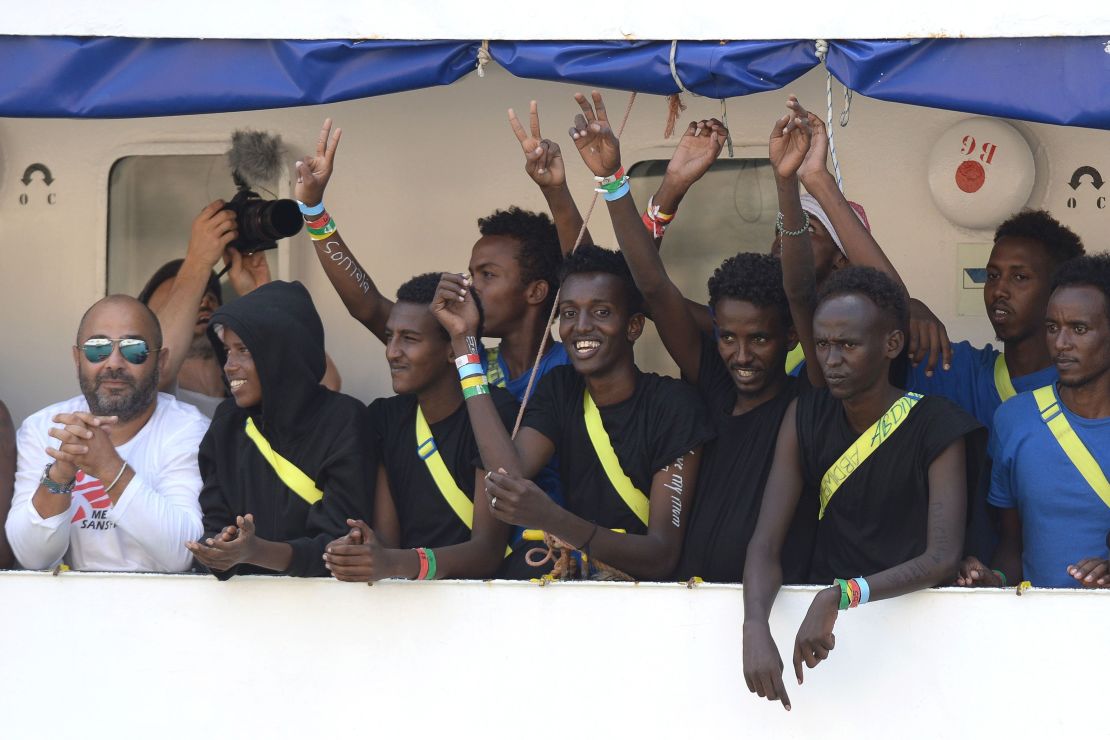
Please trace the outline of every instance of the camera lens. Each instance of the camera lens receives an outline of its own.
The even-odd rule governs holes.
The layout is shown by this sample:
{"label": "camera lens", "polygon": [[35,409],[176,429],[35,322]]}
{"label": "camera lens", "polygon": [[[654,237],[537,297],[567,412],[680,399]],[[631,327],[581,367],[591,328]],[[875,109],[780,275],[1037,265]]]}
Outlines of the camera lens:
{"label": "camera lens", "polygon": [[304,224],[297,205],[294,200],[282,199],[273,201],[257,200],[248,201],[243,207],[240,226],[241,233],[246,240],[251,242],[274,241],[296,235]]}

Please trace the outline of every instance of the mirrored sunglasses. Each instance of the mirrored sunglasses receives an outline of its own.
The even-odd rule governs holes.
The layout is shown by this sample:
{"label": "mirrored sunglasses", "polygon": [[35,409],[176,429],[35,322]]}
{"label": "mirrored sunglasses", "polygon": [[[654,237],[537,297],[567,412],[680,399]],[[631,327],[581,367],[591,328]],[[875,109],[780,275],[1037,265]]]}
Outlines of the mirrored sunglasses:
{"label": "mirrored sunglasses", "polygon": [[104,337],[96,337],[86,340],[80,347],[88,361],[94,363],[106,361],[113,351],[113,346],[118,344],[120,353],[127,362],[137,365],[142,364],[147,360],[151,352],[146,340],[137,338],[124,338],[115,340]]}

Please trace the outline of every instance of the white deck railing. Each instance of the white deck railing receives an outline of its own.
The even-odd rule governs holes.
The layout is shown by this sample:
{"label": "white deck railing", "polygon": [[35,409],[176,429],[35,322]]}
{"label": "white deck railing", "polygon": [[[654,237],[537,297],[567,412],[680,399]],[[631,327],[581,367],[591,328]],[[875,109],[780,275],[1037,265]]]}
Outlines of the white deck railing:
{"label": "white deck railing", "polygon": [[3,738],[398,738],[402,737],[643,738],[780,738],[1107,737],[1110,592],[939,590],[872,604],[839,617],[836,650],[798,687],[789,666],[794,634],[815,588],[785,588],[777,600],[772,627],[785,661],[793,712],[748,694],[741,672],[742,588],[712,585],[570,583],[538,587],[528,583],[470,582],[347,584],[325,579],[237,578],[223,584],[202,576],[0,573],[0,725]]}

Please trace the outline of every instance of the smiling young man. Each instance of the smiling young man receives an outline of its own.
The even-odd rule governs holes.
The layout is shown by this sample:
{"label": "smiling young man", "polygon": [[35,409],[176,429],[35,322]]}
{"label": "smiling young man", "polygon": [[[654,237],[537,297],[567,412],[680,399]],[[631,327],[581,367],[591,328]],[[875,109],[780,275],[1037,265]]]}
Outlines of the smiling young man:
{"label": "smiling young man", "polygon": [[1000,351],[989,345],[978,349],[966,341],[952,344],[951,368],[928,376],[922,366],[915,366],[908,381],[910,389],[919,393],[943,396],[955,402],[989,429],[996,411],[1003,402],[1018,394],[1056,381],[1056,369],[1044,340],[1044,322],[1053,272],[1064,263],[1083,254],[1084,249],[1079,237],[1044,210],[1027,210],[1016,214],[998,227],[987,266],[987,276],[983,294],[987,316],[1004,348]]}
{"label": "smiling young man", "polygon": [[1070,260],[1056,272],[1046,314],[1047,348],[1058,374],[1058,382],[1016,396],[996,411],[991,442],[993,465],[989,502],[1001,511],[1002,536],[991,569],[972,557],[964,561],[957,584],[972,586],[1002,586],[1027,580],[1037,587],[1110,587],[1110,573],[1106,537],[1110,527],[1110,390],[1110,255],[1100,254]]}
{"label": "smiling young man", "polygon": [[166,359],[158,320],[148,308],[129,296],[113,295],[96,302],[82,318],[72,353],[82,394],[34,413],[21,424],[17,438],[18,462],[13,498],[5,529],[17,560],[27,569],[45,569],[63,563],[76,570],[176,572],[188,569],[192,559],[183,544],[201,533],[201,514],[197,499],[202,483],[197,467],[197,447],[207,428],[207,419],[195,408],[157,390]]}
{"label": "smiling young man", "polygon": [[[571,349],[572,366],[556,367],[540,380],[515,440],[511,439],[497,417],[485,385],[473,373],[477,314],[466,278],[453,274],[443,274],[433,311],[452,337],[472,422],[484,462],[490,471],[486,485],[491,513],[509,524],[544,531],[572,547],[637,579],[666,578],[676,565],[696,482],[702,444],[711,436],[703,421],[697,394],[682,382],[637,370],[632,349],[643,328],[642,300],[620,254],[584,244],[565,260],[558,309],[560,338]],[[563,509],[527,479],[545,466],[556,453],[566,499]]]}
{"label": "smiling young man", "polygon": [[[784,369],[788,351],[796,342],[778,258],[765,254],[742,253],[724,260],[708,280],[709,306],[713,321],[713,333],[702,332],[687,305],[688,301],[666,273],[665,266],[630,194],[607,202],[617,240],[663,342],[687,382],[696,388],[708,411],[717,437],[706,445],[699,471],[699,484],[676,577],[684,580],[697,576],[709,581],[741,582],[747,547],[756,522],[780,424],[788,405],[809,382],[788,376]],[[803,582],[807,576],[816,511],[800,506],[784,554],[784,580],[789,583]],[[582,148],[587,165],[596,173],[610,173],[621,169],[619,142],[610,130],[603,129],[603,146]],[[725,133],[706,120],[703,142],[710,150],[720,150],[719,138]]]}
{"label": "smiling young man", "polygon": [[871,268],[851,267],[838,270],[826,280],[816,298],[812,251],[805,243],[806,219],[797,195],[797,181],[788,176],[808,146],[809,131],[804,120],[787,115],[775,123],[771,140],[772,159],[776,150],[784,279],[794,321],[807,356],[815,358],[819,372],[806,368],[815,389],[792,402],[783,420],[757,526],[749,547],[744,582],[744,674],[750,691],[791,708],[782,681],[783,664],[768,625],[771,606],[782,582],[781,551],[799,501],[816,493],[818,524],[809,581],[835,584],[817,594],[798,632],[792,656],[796,675],[801,684],[804,664],[813,669],[834,647],[833,629],[839,610],[937,585],[951,578],[962,554],[969,472],[965,458],[965,438],[978,428],[976,421],[946,399],[908,394],[890,382],[890,364],[903,352],[909,316],[905,291],[887,275]]}
{"label": "smiling young man", "polygon": [[[450,339],[430,310],[441,277],[435,272],[414,277],[399,288],[385,329],[386,351],[395,397],[376,399],[367,409],[373,444],[380,450],[372,530],[364,521],[352,521],[347,535],[328,545],[325,557],[329,571],[341,581],[373,581],[389,577],[422,578],[490,578],[502,564],[510,529],[491,515],[483,484],[485,470],[475,464],[479,454],[458,378]],[[501,387],[490,390],[501,424],[511,425],[519,408],[513,396]]]}
{"label": "smiling young man", "polygon": [[213,314],[208,331],[226,375],[232,397],[220,405],[200,446],[199,464],[204,483],[200,496],[205,537],[186,545],[196,558],[221,580],[237,574],[261,573],[300,576],[327,576],[322,557],[325,545],[347,532],[347,519],[369,518],[369,495],[374,479],[374,459],[369,452],[361,402],[320,385],[325,369],[323,326],[307,291],[301,284],[276,281],[261,286]]}

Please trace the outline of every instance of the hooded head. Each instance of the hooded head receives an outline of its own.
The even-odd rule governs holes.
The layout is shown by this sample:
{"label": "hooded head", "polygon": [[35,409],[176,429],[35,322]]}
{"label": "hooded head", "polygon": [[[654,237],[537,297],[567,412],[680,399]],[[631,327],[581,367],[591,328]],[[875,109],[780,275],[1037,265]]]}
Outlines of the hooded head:
{"label": "hooded head", "polygon": [[[260,412],[265,426],[291,429],[311,411],[317,398],[323,391],[320,383],[325,371],[324,336],[322,323],[307,290],[298,282],[272,281],[214,312],[208,331],[218,359],[225,370],[225,380],[236,380],[233,394],[238,404]],[[233,346],[227,342],[232,334],[236,340]],[[241,403],[240,398],[251,399],[250,403]],[[246,383],[257,383],[257,388],[248,387]]]}

